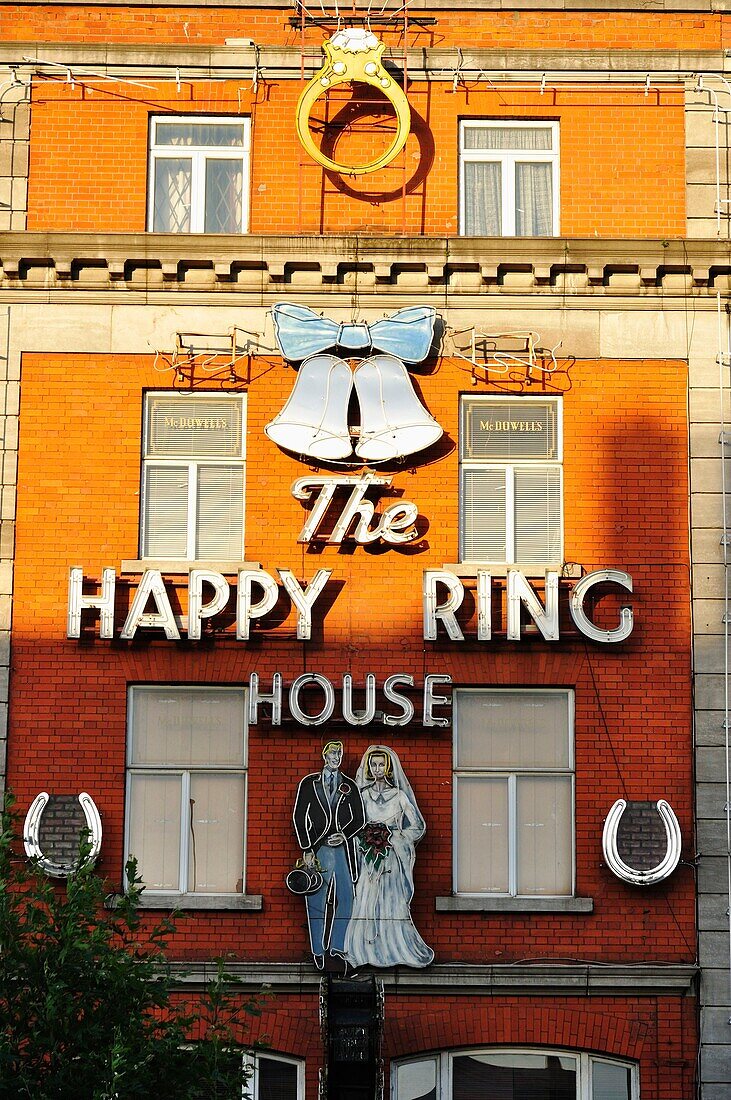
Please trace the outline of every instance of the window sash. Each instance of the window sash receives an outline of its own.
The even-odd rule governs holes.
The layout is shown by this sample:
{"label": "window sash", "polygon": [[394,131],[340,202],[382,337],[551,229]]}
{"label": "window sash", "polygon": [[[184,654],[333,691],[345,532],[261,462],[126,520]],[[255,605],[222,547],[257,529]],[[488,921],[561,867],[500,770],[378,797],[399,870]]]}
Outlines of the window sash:
{"label": "window sash", "polygon": [[[135,854],[149,894],[188,893],[236,896],[244,891],[247,789],[247,734],[245,714],[246,699],[244,689],[224,687],[141,685],[129,688],[128,711],[125,858]],[[199,743],[204,736],[203,710],[209,697],[212,722],[224,721],[231,704],[232,733],[219,736],[217,747]],[[160,736],[159,726],[164,726],[166,709],[172,722],[167,735]]]}
{"label": "window sash", "polygon": [[[395,1100],[421,1100],[425,1096],[433,1100],[453,1100],[453,1069],[455,1061],[461,1058],[486,1059],[497,1065],[538,1065],[548,1057],[558,1058],[567,1069],[576,1068],[575,1100],[639,1100],[640,1069],[638,1063],[571,1050],[529,1047],[491,1048],[444,1051],[419,1058],[410,1058],[392,1062],[391,1070],[392,1094]],[[617,1072],[611,1076],[620,1081],[623,1076],[625,1087],[621,1093],[607,1091],[601,1084],[596,1070],[600,1067],[610,1067]],[[433,1087],[428,1093],[418,1093],[414,1090],[423,1082]]]}
{"label": "window sash", "polygon": [[305,1064],[303,1060],[267,1052],[266,1054],[244,1055],[244,1065],[251,1071],[252,1075],[245,1088],[243,1095],[249,1095],[255,1100],[265,1100],[261,1093],[264,1082],[262,1080],[266,1075],[266,1071],[262,1073],[263,1064],[269,1063],[271,1069],[275,1062],[288,1067],[296,1071],[296,1081],[291,1083],[295,1083],[296,1089],[294,1096],[287,1095],[286,1100],[304,1100],[305,1092]]}
{"label": "window sash", "polygon": [[141,557],[146,558],[164,557],[178,559],[193,559],[195,540],[195,489],[194,464],[170,463],[164,464],[156,461],[144,463],[141,505]]}
{"label": "window sash", "polygon": [[[460,493],[460,560],[548,566],[561,564],[563,556],[563,472],[561,464],[536,461],[512,465],[480,462],[469,460],[462,463]],[[521,522],[521,515],[530,516],[530,521]]]}
{"label": "window sash", "polygon": [[[246,772],[242,769],[224,772],[200,769],[196,771],[167,769],[163,772],[133,768],[128,771],[127,798],[128,834],[126,848],[126,859],[131,855],[138,857],[140,873],[150,895],[162,893],[236,895],[243,892],[245,867],[246,801]],[[240,779],[240,844],[222,849],[222,840],[229,841],[231,828],[238,828],[238,822],[225,822],[231,827],[202,832],[202,826],[209,824],[208,820],[200,823],[196,833],[193,804],[200,800],[201,784],[207,780],[218,786],[218,781],[225,778],[233,788],[236,778]],[[161,847],[154,843],[157,834],[146,810],[138,805],[138,791],[146,797],[152,814],[159,812],[159,793],[165,788],[164,813],[175,812],[176,799],[179,810],[167,835],[163,834]],[[193,876],[197,870],[208,880],[211,871],[220,876],[217,884],[206,881],[196,883]],[[148,881],[153,869],[162,872],[162,881]],[[219,800],[217,804],[219,813],[226,803]],[[241,889],[223,887],[236,886],[240,881]],[[210,798],[205,805],[211,808]]]}
{"label": "window sash", "polygon": [[[459,689],[455,692],[453,845],[454,889],[457,895],[474,896],[556,897],[573,896],[575,889],[575,804],[573,692],[562,689],[484,689]],[[526,718],[518,710],[516,720],[520,759],[509,761],[499,741],[508,737],[510,699],[546,701],[552,697],[558,705],[554,713],[553,748],[541,759],[540,745],[531,749],[530,740],[540,736],[539,724],[521,734]],[[487,702],[504,698],[508,709],[508,721],[502,713],[496,726],[495,748],[486,742],[488,754],[493,753],[493,760],[480,761],[474,737],[469,742],[461,732],[468,723],[489,726],[489,721],[472,707],[466,716],[467,705],[481,697]],[[544,821],[530,821],[529,795],[532,790],[536,809],[543,812]],[[552,858],[549,862],[541,845],[553,826],[554,834],[549,849]],[[565,713],[565,741],[560,732],[561,715]]]}
{"label": "window sash", "polygon": [[[126,761],[132,767],[158,770],[170,767],[179,770],[212,770],[241,769],[246,767],[248,733],[246,721],[246,698],[243,688],[229,686],[211,687],[200,685],[133,685],[129,690],[129,729]],[[219,732],[211,734],[210,726],[219,727]],[[230,727],[230,733],[220,732],[224,726]]]}
{"label": "window sash", "polygon": [[[569,772],[494,773],[473,771],[467,774],[455,773],[455,824],[454,835],[455,893],[468,896],[555,897],[574,896],[574,775]],[[534,798],[534,809],[543,810],[544,821],[532,821],[529,802],[532,787]],[[487,812],[492,820],[479,822],[487,834],[476,828],[476,819],[484,817]],[[552,843],[543,844],[554,819]],[[488,788],[493,788],[495,797],[484,799]],[[491,876],[489,884],[484,881],[485,873]],[[546,833],[538,833],[539,827],[547,829]]]}
{"label": "window sash", "polygon": [[151,182],[151,224],[153,231],[162,232],[190,233],[192,229],[193,199],[193,162],[191,157],[169,156],[154,156],[153,163],[154,178]]}
{"label": "window sash", "polygon": [[[214,560],[243,559],[244,550],[244,463],[207,461],[186,463],[146,460],[143,485],[141,554],[143,558],[169,558]],[[174,488],[176,470],[180,474],[177,496],[164,490]],[[230,489],[226,493],[226,481]]]}
{"label": "window sash", "polygon": [[[148,195],[148,226],[155,232],[225,232],[242,233],[246,231],[248,222],[248,169],[250,138],[249,119],[235,116],[213,118],[208,116],[170,116],[152,119],[150,141],[150,162]],[[236,161],[240,166],[240,186],[233,213],[229,214],[229,224],[223,230],[212,224],[207,208],[209,164],[222,161]],[[172,123],[196,127],[241,126],[241,145],[205,145],[157,143],[157,126]],[[164,192],[160,181],[170,162],[189,163],[187,186],[189,197],[187,218],[184,227],[180,224],[176,229],[164,215]]]}
{"label": "window sash", "polygon": [[[522,153],[543,153],[552,154],[557,152],[558,124],[536,120],[498,120],[474,119],[463,121],[461,129],[461,150],[470,154],[490,154],[496,151],[512,153],[518,155]],[[475,143],[470,142],[470,137],[478,139]],[[501,136],[508,139],[500,141]]]}
{"label": "window sash", "polygon": [[[460,233],[471,236],[491,235],[514,236],[556,236],[559,232],[559,141],[558,122],[544,123],[531,120],[463,120],[460,130]],[[551,169],[547,182],[545,203],[535,210],[545,232],[536,233],[521,219],[518,207],[522,166],[549,165]],[[491,131],[497,134],[511,130],[517,132],[545,131],[550,134],[550,149],[539,149],[528,146],[518,149],[468,148],[468,135],[477,130]],[[500,210],[490,213],[489,205],[483,209],[477,198],[477,179],[484,179],[485,199],[499,196]],[[479,170],[480,164],[485,166],[484,173]]]}
{"label": "window sash", "polygon": [[242,396],[221,395],[208,392],[182,396],[174,391],[157,391],[146,394],[145,421],[143,443],[143,454],[146,459],[186,461],[196,459],[208,461],[236,461],[245,458],[245,403]]}
{"label": "window sash", "polygon": [[[246,147],[247,139],[247,120],[233,117],[224,117],[214,120],[207,116],[199,115],[185,117],[167,115],[152,119],[152,145],[153,149],[184,148],[193,148],[197,150],[216,149],[242,149]],[[177,130],[178,140],[165,140],[164,135],[173,135]],[[187,130],[190,139],[179,140],[184,138]],[[195,136],[204,140],[194,140]]]}
{"label": "window sash", "polygon": [[140,515],[140,554],[141,558],[162,558],[182,560],[243,560],[245,531],[245,431],[246,407],[244,399],[237,399],[233,408],[230,396],[218,401],[216,395],[202,394],[186,398],[181,410],[204,419],[215,415],[217,405],[233,421],[220,443],[219,454],[210,439],[198,440],[199,455],[182,453],[187,443],[191,449],[197,445],[194,435],[166,439],[161,435],[156,444],[151,419],[167,407],[174,410],[174,400],[167,391],[146,394]]}
{"label": "window sash", "polygon": [[[461,404],[460,433],[460,461],[465,462],[516,464],[531,462],[562,463],[562,404],[559,398],[543,398],[534,399],[529,397],[499,398],[464,395]],[[514,435],[506,427],[512,420],[517,422],[518,431]],[[542,430],[525,431],[528,426]]]}
{"label": "window sash", "polygon": [[[559,399],[527,398],[522,407],[517,398],[499,399],[462,396],[460,410],[459,561],[535,567],[559,566],[563,559],[563,437],[562,406]],[[524,421],[540,421],[544,428],[541,432],[527,433]],[[521,421],[514,435],[499,422]],[[484,415],[486,422],[484,435],[481,419]]]}
{"label": "window sash", "polygon": [[[305,1063],[303,1059],[271,1052],[254,1054],[247,1052],[239,1053],[230,1049],[223,1051],[223,1055],[238,1056],[243,1078],[239,1100],[305,1100]],[[272,1080],[270,1075],[278,1069],[286,1069],[286,1079]],[[214,1085],[213,1091],[205,1094],[213,1100],[220,1096]],[[195,1047],[186,1045],[185,1049],[195,1054]],[[201,1100],[206,1100],[201,1092]]]}
{"label": "window sash", "polygon": [[462,772],[495,773],[517,771],[522,773],[571,772],[574,766],[573,742],[574,706],[573,692],[565,689],[549,688],[486,688],[456,688],[454,760],[456,770]]}

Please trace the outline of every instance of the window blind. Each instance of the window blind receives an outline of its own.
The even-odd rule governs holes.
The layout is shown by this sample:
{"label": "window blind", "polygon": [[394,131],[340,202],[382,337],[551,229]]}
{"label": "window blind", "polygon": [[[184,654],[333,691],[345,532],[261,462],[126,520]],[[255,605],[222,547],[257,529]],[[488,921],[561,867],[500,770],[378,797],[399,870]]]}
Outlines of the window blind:
{"label": "window blind", "polygon": [[462,558],[467,560],[504,562],[509,558],[506,536],[507,503],[506,492],[506,471],[501,469],[481,469],[465,468],[462,472],[461,507],[462,525]]}
{"label": "window blind", "polygon": [[197,500],[197,540],[196,557],[203,559],[228,559],[241,557],[243,550],[244,487],[242,466],[200,465],[198,469]]}
{"label": "window blind", "polygon": [[541,564],[555,562],[561,557],[561,471],[559,467],[537,467],[516,467],[514,471],[514,524],[515,540],[513,561]]}
{"label": "window blind", "polygon": [[147,455],[157,457],[215,457],[224,458],[241,457],[243,453],[242,420],[242,403],[240,398],[223,399],[207,398],[200,396],[151,395],[147,401]]}
{"label": "window blind", "polygon": [[186,558],[188,554],[188,530],[189,468],[185,466],[159,466],[148,464],[145,470],[145,480],[143,492],[143,536],[142,553],[144,557],[163,557]]}

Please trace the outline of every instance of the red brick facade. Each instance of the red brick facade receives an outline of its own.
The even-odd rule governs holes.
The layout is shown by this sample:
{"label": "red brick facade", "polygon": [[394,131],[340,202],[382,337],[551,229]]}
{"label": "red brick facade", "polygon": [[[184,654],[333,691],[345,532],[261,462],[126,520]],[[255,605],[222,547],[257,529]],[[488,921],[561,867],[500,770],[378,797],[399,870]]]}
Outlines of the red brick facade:
{"label": "red brick facade", "polygon": [[[272,343],[271,328],[229,383],[195,378],[195,392],[246,392],[245,557],[273,575],[289,568],[303,585],[320,569],[332,569],[326,595],[315,607],[312,640],[296,640],[294,611],[286,602],[254,625],[250,642],[236,641],[231,608],[200,641],[172,642],[144,627],[130,643],[118,637],[140,577],[122,573],[121,561],[140,558],[141,430],[146,392],[188,385],[151,352],[108,350],[103,336],[80,340],[79,351],[38,352],[30,341],[22,360],[8,779],[23,810],[40,790],[91,793],[103,816],[104,838],[98,871],[120,887],[124,853],[128,687],[141,684],[245,685],[256,671],[265,691],[278,671],[288,685],[302,672],[319,672],[339,686],[342,676],[411,674],[420,690],[427,673],[450,675],[454,687],[560,687],[575,692],[575,897],[593,899],[593,912],[491,912],[438,909],[437,900],[453,896],[453,728],[331,724],[323,728],[263,723],[249,730],[246,893],[263,897],[261,910],[182,910],[170,944],[175,959],[202,962],[218,954],[260,967],[301,964],[311,983],[273,989],[259,1026],[274,1050],[306,1060],[307,1100],[314,1100],[322,1054],[304,902],[287,891],[285,878],[298,854],[290,818],[299,778],[318,768],[323,741],[341,736],[349,776],[368,744],[383,740],[399,752],[428,824],[416,861],[413,919],[441,965],[479,967],[485,984],[473,992],[438,985],[392,985],[386,995],[385,1060],[450,1049],[512,1046],[588,1052],[637,1064],[643,1100],[691,1100],[698,1029],[694,997],[652,986],[526,990],[490,985],[489,968],[536,964],[660,972],[695,962],[686,363],[676,358],[637,358],[629,336],[623,357],[560,357],[555,373],[473,373],[467,360],[439,353],[412,371],[422,402],[445,430],[441,443],[390,468],[393,484],[379,499],[378,512],[399,496],[418,505],[420,538],[403,547],[297,543],[307,510],[290,492],[293,481],[317,470],[274,445],[262,430],[284,405],[295,377]],[[675,238],[685,234],[683,89],[599,84],[453,89],[450,82],[415,82],[408,94],[416,120],[404,154],[382,174],[332,180],[305,158],[292,129],[299,79],[208,80],[138,77],[148,87],[51,79],[47,72],[33,80],[28,229],[46,233],[144,234],[146,226],[149,119],[159,114],[243,115],[252,120],[249,228],[252,234],[309,235],[452,237],[458,234],[458,131],[460,118],[542,119],[560,122],[560,232],[567,238]],[[598,626],[614,629],[621,601],[632,604],[635,630],[619,645],[591,642],[572,625],[566,606],[577,577],[561,577],[561,640],[549,643],[534,633],[507,642],[502,618],[493,641],[476,641],[475,578],[463,578],[469,595],[458,615],[466,641],[423,640],[422,574],[459,561],[459,397],[475,395],[557,396],[563,409],[563,560],[592,570],[617,569],[632,575],[633,597],[606,600],[593,613]],[[284,10],[72,6],[0,5],[4,41],[95,44],[221,45],[226,37],[249,36],[261,45],[299,47],[302,37]],[[438,11],[439,45],[556,50],[721,48],[729,34],[721,16],[609,13]],[[607,811],[619,799],[670,801],[683,834],[683,861],[670,879],[646,891],[619,881],[604,864],[600,837]],[[87,593],[98,589],[105,566],[117,570],[115,639],[101,640],[96,613],[84,612],[81,639],[66,638],[68,576],[70,566],[82,566]],[[358,288],[332,281],[332,305],[284,276],[277,296],[242,293],[241,327],[279,299],[306,302],[336,318],[359,311]],[[406,303],[450,309],[449,292],[407,272],[407,282],[378,289],[377,275],[366,284],[370,320]],[[485,329],[513,327],[509,305],[497,311],[476,293],[468,308]],[[157,307],[158,273],[130,288],[140,312]],[[187,615],[187,578],[163,572],[176,612]],[[165,335],[186,327],[185,305],[174,302]],[[434,31],[411,28],[409,46],[435,45]],[[505,611],[505,577],[495,576],[493,601]],[[432,149],[418,178],[407,177],[427,144]],[[138,318],[131,313],[109,324],[132,333]],[[314,55],[321,33],[308,26],[303,40]],[[219,305],[205,280],[201,281],[201,306]]]}
{"label": "red brick facade", "polygon": [[[47,231],[141,232],[146,224],[147,135],[150,116],[168,113],[246,114],[252,118],[250,230],[254,233],[352,233],[448,236],[458,233],[458,119],[516,117],[560,122],[562,164],[568,167],[561,179],[561,230],[567,237],[682,237],[685,225],[682,91],[655,88],[646,98],[642,89],[590,87],[578,93],[562,88],[541,92],[474,88],[467,97],[448,88],[415,82],[408,95],[415,117],[405,150],[394,164],[371,176],[323,182],[321,169],[307,158],[295,139],[281,143],[283,122],[293,119],[301,85],[290,81],[253,91],[239,82],[189,84],[179,94],[174,83],[156,84],[148,90],[120,85],[109,91],[102,86],[73,88],[55,80],[44,80],[34,87],[34,142],[29,204],[29,229]],[[428,173],[409,171],[425,151],[434,158]],[[352,162],[354,149],[339,145],[344,160]],[[637,150],[642,149],[642,174],[637,174]],[[292,182],[283,192],[283,177]]]}
{"label": "red brick facade", "polygon": [[[465,643],[422,641],[421,571],[457,559],[457,450],[437,463],[396,474],[394,488],[416,503],[429,528],[417,546],[377,553],[328,547],[313,555],[295,542],[305,514],[289,487],[305,468],[270,443],[261,430],[286,400],[291,376],[276,358],[253,360],[255,380],[248,389],[247,557],[275,575],[279,566],[308,581],[318,568],[332,568],[338,592],[309,644],[293,640],[293,614],[269,629],[266,619],[250,645],[219,634],[197,645],[153,640],[116,644],[94,639],[93,613],[85,613],[87,641],[63,640],[68,567],[83,563],[89,591],[99,584],[102,568],[137,555],[142,393],[160,385],[150,357],[29,355],[24,359],[16,571],[10,777],[22,805],[31,800],[41,780],[55,790],[86,789],[104,810],[105,845],[99,869],[116,881],[123,859],[126,691],[130,683],[244,684],[255,670],[267,686],[276,670],[289,682],[304,670],[321,672],[336,682],[347,671],[358,681],[373,671],[379,683],[395,671],[448,673],[456,686],[571,686],[576,691],[576,893],[596,899],[592,915],[435,913],[435,898],[452,894],[452,730],[409,727],[391,734],[429,821],[417,862],[415,920],[440,962],[484,964],[555,958],[613,963],[692,962],[694,938],[693,876],[687,865],[651,896],[616,880],[603,865],[600,840],[604,816],[617,797],[670,800],[688,837],[692,829],[690,750],[684,364],[643,362],[575,362],[551,384],[564,392],[566,556],[590,569],[623,568],[633,576],[636,625],[631,640],[603,648],[576,636],[552,644],[540,640],[475,642],[475,622],[465,619]],[[283,884],[296,852],[290,818],[296,783],[317,765],[320,742],[334,732],[343,737],[350,769],[378,734],[331,723],[322,733],[293,726],[274,732],[265,724],[250,731],[247,891],[265,897],[265,913],[183,914],[173,941],[176,957],[200,960],[224,944],[236,959],[300,962],[308,953],[304,909]],[[457,361],[441,360],[418,380],[427,405],[453,440],[458,437],[458,397],[470,375]],[[618,1046],[587,1041],[584,1015],[543,1010],[539,1018],[553,1021],[541,1043],[618,1052]],[[479,1041],[448,1013],[458,1046]],[[398,1028],[394,1056],[432,1047],[426,1036],[410,1051]],[[482,1036],[484,1044],[511,1041],[504,1030]],[[645,1028],[669,1026],[635,1009]],[[118,623],[124,619],[130,601],[121,594]],[[425,1018],[446,1019],[430,1004]],[[593,1027],[611,1027],[600,1013]],[[274,797],[265,779],[277,777]],[[46,532],[39,558],[38,530]]]}

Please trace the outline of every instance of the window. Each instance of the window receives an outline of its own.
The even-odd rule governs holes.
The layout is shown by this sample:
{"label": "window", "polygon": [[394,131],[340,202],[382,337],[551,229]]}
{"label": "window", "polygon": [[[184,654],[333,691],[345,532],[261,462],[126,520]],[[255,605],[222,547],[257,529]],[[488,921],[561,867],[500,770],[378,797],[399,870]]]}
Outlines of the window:
{"label": "window", "polygon": [[141,554],[143,558],[167,558],[189,560],[241,560],[243,556],[244,500],[245,400],[242,395],[192,394],[150,393],[146,398],[141,509]]}
{"label": "window", "polygon": [[487,121],[472,120],[462,122],[460,133],[461,200],[461,233],[470,236],[553,236],[558,235],[558,123],[505,120]]}
{"label": "window", "polygon": [[462,400],[460,443],[461,459],[460,482],[460,556],[462,561],[511,564],[536,567],[559,566],[562,560],[562,428],[560,399],[500,398],[464,396]]}
{"label": "window", "polygon": [[250,1058],[249,1064],[253,1069],[253,1078],[243,1092],[254,1100],[304,1100],[304,1062],[274,1054],[258,1054]]}
{"label": "window", "polygon": [[[276,1054],[245,1054],[241,1061],[243,1081],[240,1095],[242,1100],[304,1100],[304,1062],[293,1058]],[[222,1087],[214,1087],[214,1091],[201,1091],[199,1100],[226,1100],[232,1100],[230,1091],[221,1091]]]}
{"label": "window", "polygon": [[475,1097],[498,1097],[502,1100],[629,1100],[637,1100],[639,1093],[638,1067],[634,1064],[587,1054],[542,1049],[474,1050],[444,1053],[394,1064],[392,1071],[394,1100],[471,1100]]}
{"label": "window", "polygon": [[573,692],[561,689],[495,690],[460,689],[455,692],[454,742],[455,854],[455,890],[456,894],[546,897],[573,895],[573,817],[574,795],[573,758]]}
{"label": "window", "polygon": [[129,693],[127,828],[126,853],[136,857],[147,894],[212,895],[243,893],[247,746],[244,689],[235,688],[136,686]]}
{"label": "window", "polygon": [[248,217],[249,120],[237,117],[161,116],[151,119],[150,186],[148,224],[156,232],[242,233],[246,230]]}

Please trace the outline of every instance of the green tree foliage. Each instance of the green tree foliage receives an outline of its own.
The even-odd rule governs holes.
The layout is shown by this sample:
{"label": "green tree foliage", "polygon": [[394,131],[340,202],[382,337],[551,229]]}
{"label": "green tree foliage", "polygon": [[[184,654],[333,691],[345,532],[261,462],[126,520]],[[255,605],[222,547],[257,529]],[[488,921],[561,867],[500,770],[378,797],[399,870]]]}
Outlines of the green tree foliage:
{"label": "green tree foliage", "polygon": [[83,866],[62,885],[51,883],[36,867],[17,855],[12,816],[5,809],[0,836],[0,1097],[40,1100],[168,1100],[202,1100],[210,1097],[240,1100],[245,1081],[241,1025],[247,1015],[259,1015],[258,1000],[243,996],[221,962],[192,1010],[183,1000],[164,954],[173,925],[167,919],[145,932],[138,910],[142,889],[134,860],[127,867],[128,889],[111,910],[103,906],[108,888],[89,866]]}

